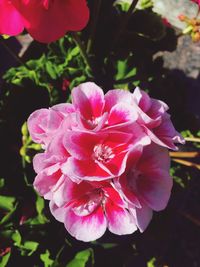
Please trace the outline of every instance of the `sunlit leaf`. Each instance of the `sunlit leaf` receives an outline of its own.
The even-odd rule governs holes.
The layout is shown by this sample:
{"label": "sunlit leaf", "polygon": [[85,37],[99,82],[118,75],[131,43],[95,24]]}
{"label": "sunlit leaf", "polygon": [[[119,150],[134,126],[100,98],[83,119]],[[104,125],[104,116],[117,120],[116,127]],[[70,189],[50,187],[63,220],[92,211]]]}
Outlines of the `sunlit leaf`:
{"label": "sunlit leaf", "polygon": [[88,262],[93,253],[93,250],[89,248],[90,249],[87,249],[83,251],[78,252],[75,256],[74,259],[69,262],[66,266],[67,267],[85,267],[87,262]]}

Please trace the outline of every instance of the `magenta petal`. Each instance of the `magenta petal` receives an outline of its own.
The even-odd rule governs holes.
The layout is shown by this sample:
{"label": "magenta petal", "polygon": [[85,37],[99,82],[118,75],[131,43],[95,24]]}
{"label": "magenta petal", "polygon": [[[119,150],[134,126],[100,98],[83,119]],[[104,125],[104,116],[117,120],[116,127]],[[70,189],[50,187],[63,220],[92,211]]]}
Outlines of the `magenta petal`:
{"label": "magenta petal", "polygon": [[119,124],[127,122],[131,122],[136,121],[138,116],[136,111],[133,107],[123,103],[118,103],[120,104],[116,104],[110,111],[110,112],[108,120],[108,124],[111,125]]}
{"label": "magenta petal", "polygon": [[136,231],[137,229],[133,215],[127,211],[127,210],[116,205],[112,202],[108,200],[107,201],[105,208],[106,215],[108,223],[108,228],[110,231],[111,232],[118,235],[130,234]]}
{"label": "magenta petal", "polygon": [[105,139],[107,135],[106,133],[101,133],[95,134],[91,132],[70,132],[66,133],[63,139],[63,143],[65,147],[69,152],[71,155],[78,159],[83,159],[91,158],[91,157],[93,153],[94,146],[99,142],[100,142],[102,138]]}
{"label": "magenta petal", "polygon": [[150,169],[149,173],[145,173],[138,181],[137,188],[138,186],[138,193],[145,203],[152,209],[156,211],[159,211],[164,209],[167,205],[171,193],[172,185],[172,179],[168,173],[162,170],[152,171]]}
{"label": "magenta petal", "polygon": [[0,0],[0,34],[6,34],[12,36],[17,35],[23,31],[24,27],[23,19],[19,12],[16,9],[11,2],[12,1],[4,0]]}
{"label": "magenta petal", "polygon": [[150,145],[145,147],[143,152],[141,160],[138,164],[137,168],[141,171],[144,172],[148,172],[151,170],[158,170],[156,169],[167,171],[165,172],[169,172],[170,164],[170,160],[169,153],[168,149],[159,146],[153,143]]}
{"label": "magenta petal", "polygon": [[82,180],[95,181],[99,181],[111,178],[114,176],[107,172],[99,166],[99,165],[92,161],[80,161],[74,158],[70,157],[64,165],[63,163],[62,169],[63,173],[67,175],[69,177],[74,181],[78,183]]}
{"label": "magenta petal", "polygon": [[78,216],[73,212],[71,208],[68,208],[66,213],[65,222],[65,226],[68,232],[74,237],[78,240],[85,241],[83,242],[88,242],[93,241],[99,238],[105,233],[107,226],[107,222],[103,211],[101,206],[98,207],[93,213],[87,216]]}
{"label": "magenta petal", "polygon": [[55,204],[60,207],[61,206],[74,200],[82,198],[84,195],[88,195],[92,190],[94,190],[93,186],[86,182],[85,181],[81,182],[78,184],[74,182],[69,178],[66,175],[65,178],[63,182],[59,187],[60,188],[54,188],[54,192],[53,197]]}
{"label": "magenta petal", "polygon": [[86,120],[92,120],[101,116],[104,106],[104,95],[102,89],[95,84],[91,82],[86,82],[88,83],[84,83],[73,89],[72,94],[72,100],[73,104],[75,107]]}

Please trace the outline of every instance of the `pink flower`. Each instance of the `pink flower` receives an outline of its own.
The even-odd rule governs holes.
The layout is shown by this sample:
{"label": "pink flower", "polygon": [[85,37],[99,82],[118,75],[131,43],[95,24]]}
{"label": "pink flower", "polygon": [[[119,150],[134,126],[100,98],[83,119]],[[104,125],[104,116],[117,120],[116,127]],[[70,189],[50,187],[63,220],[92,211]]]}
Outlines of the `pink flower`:
{"label": "pink flower", "polygon": [[137,225],[140,230],[144,231],[152,217],[152,210],[158,211],[163,210],[166,206],[168,202],[170,196],[172,185],[172,179],[170,175],[169,176],[170,160],[168,150],[155,144],[150,145],[145,147],[143,151],[141,147],[138,147],[133,154],[129,156],[127,163],[126,170],[120,177],[115,179],[115,186],[121,193],[129,204],[129,208],[134,214],[137,219]]}
{"label": "pink flower", "polygon": [[184,144],[184,140],[182,136],[176,131],[171,121],[170,116],[166,111],[168,110],[168,106],[163,102],[149,97],[148,94],[138,88],[136,88],[133,94],[134,101],[138,105],[137,110],[138,108],[138,118],[137,122],[143,127],[146,133],[151,139],[151,140],[159,145],[175,150],[178,148],[173,143],[179,143]]}
{"label": "pink flower", "polygon": [[134,217],[128,210],[127,205],[116,190],[112,186],[109,182],[101,182],[89,183],[84,181],[79,184],[74,183],[67,177],[65,181],[56,193],[50,203],[50,208],[52,213],[56,219],[64,223],[68,232],[77,239],[87,242],[95,240],[101,237],[105,232],[107,227],[112,233],[114,233],[119,235],[130,234],[137,230]]}
{"label": "pink flower", "polygon": [[[37,110],[30,115],[27,122],[29,131],[32,139],[34,142],[42,144],[46,146],[48,145],[52,138],[56,133],[59,129],[62,124],[65,117],[74,112],[74,107],[70,104],[58,104],[60,105],[56,105],[49,109],[41,109]],[[68,120],[67,125],[65,124],[66,128],[70,127],[70,122],[74,118],[70,117]]]}
{"label": "pink flower", "polygon": [[34,187],[42,197],[50,201],[50,209],[55,218],[63,223],[70,234],[79,240],[92,241],[102,236],[107,228],[113,233],[120,235],[132,233],[138,228],[141,232],[145,230],[152,217],[153,211],[159,211],[165,208],[168,202],[172,186],[172,179],[169,174],[170,160],[168,148],[176,149],[174,142],[183,142],[182,138],[174,128],[167,112],[168,108],[164,102],[151,98],[144,92],[137,89],[132,93],[118,89],[108,91],[105,95],[100,87],[91,82],[82,84],[72,90],[72,104],[65,103],[56,105],[49,109],[41,109],[32,113],[28,120],[28,126],[32,139],[36,142],[42,144],[45,151],[36,155],[33,161],[34,170],[37,174],[34,183]]}
{"label": "pink flower", "polygon": [[52,192],[54,192],[62,183],[65,177],[61,170],[62,164],[66,162],[69,156],[68,152],[63,145],[62,141],[63,137],[63,133],[62,130],[59,134],[55,135],[55,136],[51,141],[47,149],[44,153],[39,153],[34,157],[33,161],[33,165],[34,169],[37,174],[34,181],[34,187],[42,197],[43,195],[45,199],[49,199],[50,200],[52,196]]}
{"label": "pink flower", "polygon": [[6,34],[11,36],[16,35],[22,32],[24,28],[28,31],[33,38],[41,42],[48,43],[56,40],[64,36],[67,31],[78,31],[84,28],[88,22],[89,16],[89,11],[85,0],[66,0],[62,1],[44,0],[41,1],[37,0],[0,0],[0,34]]}
{"label": "pink flower", "polygon": [[111,90],[104,96],[103,90],[95,84],[91,82],[87,82],[80,85],[72,90],[72,103],[76,111],[79,124],[79,128],[87,129],[89,130],[98,131],[102,129],[118,129],[125,126],[130,124],[136,122],[138,115],[136,111],[133,107],[132,95],[130,92],[123,90]]}
{"label": "pink flower", "polygon": [[71,156],[63,166],[62,169],[63,173],[70,177],[74,181],[78,182],[82,180],[98,181],[108,179],[121,175],[124,171],[126,167],[126,163],[129,152],[134,148],[135,144],[140,143],[141,145],[149,143],[149,139],[143,133],[140,128],[135,128],[135,135],[139,136],[135,140],[131,134],[120,132],[100,132],[96,133],[92,132],[76,132],[72,131],[65,134],[63,141],[64,146]]}

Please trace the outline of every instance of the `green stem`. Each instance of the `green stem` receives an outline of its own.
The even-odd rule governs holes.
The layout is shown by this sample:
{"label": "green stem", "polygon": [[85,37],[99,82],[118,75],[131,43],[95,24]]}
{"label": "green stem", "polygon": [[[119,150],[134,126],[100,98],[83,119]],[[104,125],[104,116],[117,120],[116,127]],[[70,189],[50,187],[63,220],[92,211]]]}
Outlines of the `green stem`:
{"label": "green stem", "polygon": [[90,30],[90,34],[87,45],[87,50],[86,50],[88,54],[91,51],[93,44],[96,31],[96,27],[99,15],[99,13],[101,5],[102,0],[96,0],[94,4],[94,9],[92,13],[92,16],[90,24],[91,26]]}
{"label": "green stem", "polygon": [[113,47],[114,47],[122,33],[125,29],[128,22],[131,16],[134,11],[137,4],[139,0],[133,0],[133,1],[125,15],[123,16],[122,21],[122,22],[118,31],[114,39],[113,43]]}
{"label": "green stem", "polygon": [[85,63],[89,69],[92,74],[92,65],[86,51],[86,49],[84,45],[79,37],[79,36],[76,32],[72,32],[71,35],[74,41],[79,48],[80,50],[81,55],[85,62]]}

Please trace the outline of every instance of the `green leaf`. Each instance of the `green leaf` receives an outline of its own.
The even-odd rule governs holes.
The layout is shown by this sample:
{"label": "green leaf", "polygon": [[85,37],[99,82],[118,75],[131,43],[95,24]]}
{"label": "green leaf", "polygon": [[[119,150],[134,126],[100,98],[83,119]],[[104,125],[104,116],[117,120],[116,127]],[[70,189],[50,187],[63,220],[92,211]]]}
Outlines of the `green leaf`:
{"label": "green leaf", "polygon": [[5,210],[10,211],[15,208],[14,207],[14,206],[16,199],[15,197],[5,196],[0,195],[0,208]]}
{"label": "green leaf", "polygon": [[11,237],[14,242],[14,245],[18,247],[22,246],[21,245],[21,243],[22,239],[20,234],[18,230],[15,230]]}
{"label": "green leaf", "polygon": [[147,267],[155,267],[155,264],[154,263],[156,262],[156,258],[152,258],[151,260],[147,262]]}
{"label": "green leaf", "polygon": [[55,67],[52,63],[51,61],[47,61],[45,65],[47,73],[48,73],[50,77],[54,80],[58,77],[57,76],[56,72]]}
{"label": "green leaf", "polygon": [[87,249],[83,251],[78,252],[75,256],[74,259],[69,262],[66,267],[85,267],[86,265],[86,264],[91,256],[93,256],[93,251],[90,247],[89,249]]}
{"label": "green leaf", "polygon": [[44,267],[51,267],[54,262],[50,257],[50,253],[47,249],[45,252],[46,253],[40,254],[40,258],[43,263],[44,263]]}
{"label": "green leaf", "polygon": [[5,183],[5,180],[2,178],[0,178],[0,189],[4,187]]}
{"label": "green leaf", "polygon": [[7,264],[11,255],[11,252],[9,252],[7,253],[0,258],[0,267],[6,267]]}
{"label": "green leaf", "polygon": [[23,245],[23,246],[20,247],[28,251],[29,251],[27,255],[30,256],[36,251],[39,245],[39,243],[34,241],[25,241]]}

